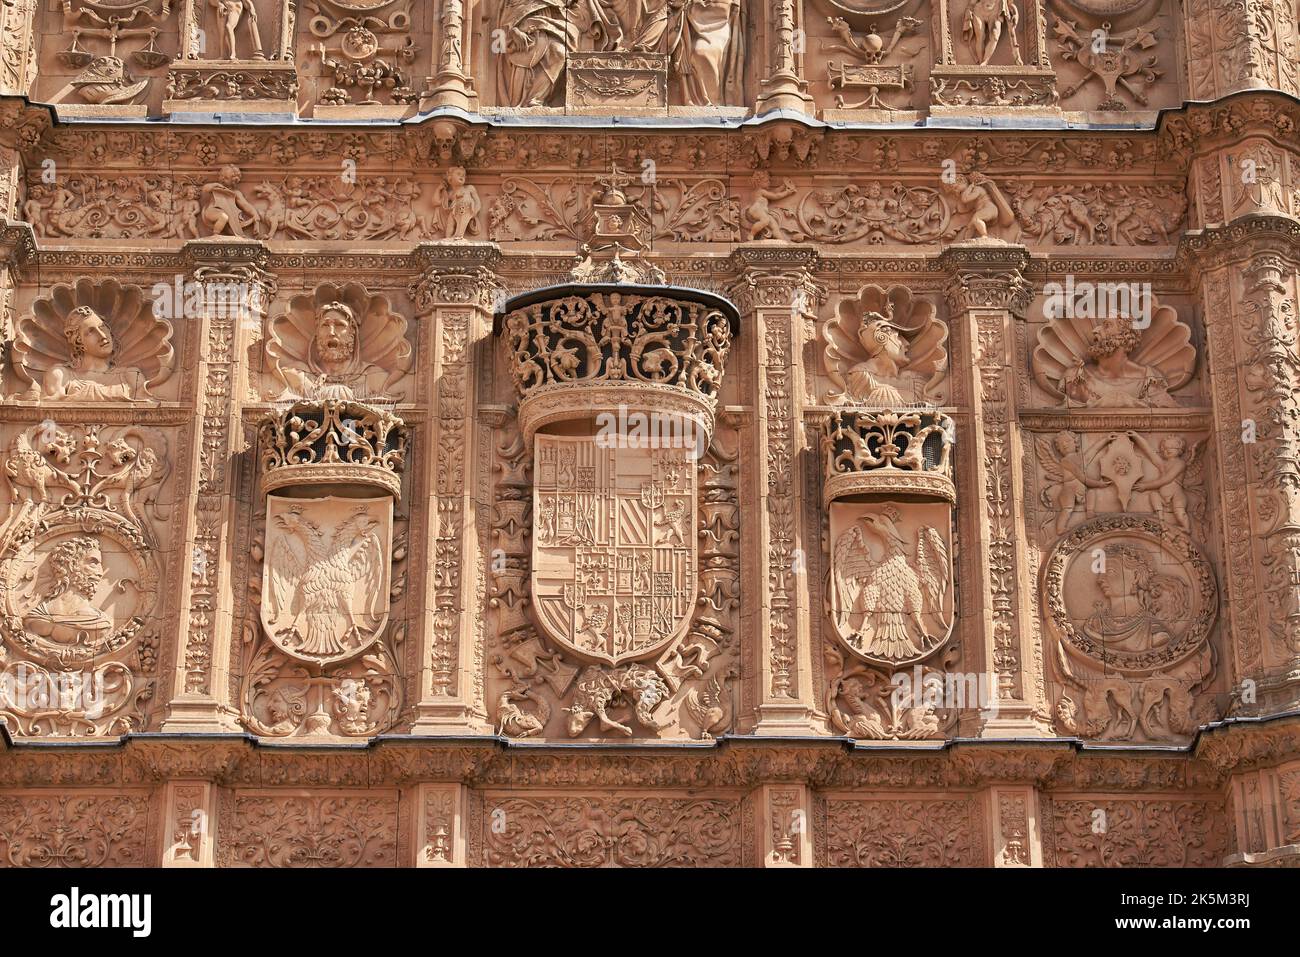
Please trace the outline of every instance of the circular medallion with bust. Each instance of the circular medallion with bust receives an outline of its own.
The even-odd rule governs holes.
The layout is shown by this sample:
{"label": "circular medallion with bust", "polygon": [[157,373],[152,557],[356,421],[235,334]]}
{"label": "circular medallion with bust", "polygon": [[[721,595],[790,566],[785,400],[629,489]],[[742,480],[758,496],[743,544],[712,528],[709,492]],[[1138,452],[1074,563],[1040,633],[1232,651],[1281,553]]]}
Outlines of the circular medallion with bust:
{"label": "circular medallion with bust", "polygon": [[288,393],[304,398],[327,400],[364,400],[391,398],[385,394],[385,384],[390,375],[388,371],[364,359],[359,348],[360,326],[356,313],[352,307],[342,301],[332,301],[321,306],[317,312],[315,328],[306,354],[307,370],[286,368],[284,374],[289,386]]}
{"label": "circular medallion with bust", "polygon": [[63,332],[66,339],[69,359],[67,365],[51,367],[44,378],[40,398],[98,401],[151,399],[144,376],[137,367],[114,365],[114,339],[108,323],[93,307],[83,305],[70,310],[65,318]]}
{"label": "circular medallion with bust", "polygon": [[113,632],[114,622],[95,603],[95,596],[106,574],[101,547],[96,539],[85,535],[61,541],[51,552],[48,560],[49,582],[39,593],[39,598],[22,619],[23,629],[31,634],[59,645],[89,646],[104,643]]}

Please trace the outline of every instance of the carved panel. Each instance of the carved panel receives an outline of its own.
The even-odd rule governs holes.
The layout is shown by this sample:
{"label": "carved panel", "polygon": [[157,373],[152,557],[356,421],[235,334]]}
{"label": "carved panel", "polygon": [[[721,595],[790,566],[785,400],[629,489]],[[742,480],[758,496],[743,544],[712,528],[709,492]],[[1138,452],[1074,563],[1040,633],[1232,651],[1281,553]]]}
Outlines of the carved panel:
{"label": "carved panel", "polygon": [[343,791],[323,792],[238,791],[222,795],[219,807],[217,867],[393,867],[397,865],[398,803],[396,793],[371,791],[361,794]]}

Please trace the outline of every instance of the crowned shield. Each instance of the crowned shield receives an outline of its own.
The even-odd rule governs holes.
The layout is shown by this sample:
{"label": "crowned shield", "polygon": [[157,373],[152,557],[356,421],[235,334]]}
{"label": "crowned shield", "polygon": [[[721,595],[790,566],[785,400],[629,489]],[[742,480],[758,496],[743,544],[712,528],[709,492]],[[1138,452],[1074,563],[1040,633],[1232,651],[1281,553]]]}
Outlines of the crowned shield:
{"label": "crowned shield", "polygon": [[285,654],[302,661],[324,666],[358,655],[380,637],[388,621],[393,514],[391,497],[371,498],[324,497],[308,499],[268,496],[261,620],[268,637]]}
{"label": "crowned shield", "polygon": [[696,471],[691,448],[649,447],[627,448],[595,438],[538,434],[535,439],[535,465],[532,576],[533,603],[538,624],[548,636],[580,657],[611,664],[651,657],[685,634],[696,599]]}
{"label": "crowned shield", "polygon": [[831,620],[840,639],[859,658],[880,665],[896,667],[922,661],[947,644],[953,625],[953,579],[950,506],[946,503],[884,503],[834,502],[830,507],[832,554],[829,602]]}

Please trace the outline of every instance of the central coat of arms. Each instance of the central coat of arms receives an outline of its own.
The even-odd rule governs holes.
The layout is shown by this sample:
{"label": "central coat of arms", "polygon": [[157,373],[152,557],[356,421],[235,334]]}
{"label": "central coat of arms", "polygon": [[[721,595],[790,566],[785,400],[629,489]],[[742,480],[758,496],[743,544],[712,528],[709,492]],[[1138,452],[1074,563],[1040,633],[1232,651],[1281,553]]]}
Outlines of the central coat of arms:
{"label": "central coat of arms", "polygon": [[393,518],[391,498],[349,498],[331,497],[308,499],[268,496],[266,547],[261,618],[267,635],[280,650],[296,659],[322,665],[351,658],[372,644],[381,634],[388,620],[391,541]]}
{"label": "central coat of arms", "polygon": [[611,664],[653,656],[685,633],[696,598],[696,472],[692,448],[628,447],[595,438],[540,434],[536,437],[532,585],[538,623],[549,636],[581,657]]}

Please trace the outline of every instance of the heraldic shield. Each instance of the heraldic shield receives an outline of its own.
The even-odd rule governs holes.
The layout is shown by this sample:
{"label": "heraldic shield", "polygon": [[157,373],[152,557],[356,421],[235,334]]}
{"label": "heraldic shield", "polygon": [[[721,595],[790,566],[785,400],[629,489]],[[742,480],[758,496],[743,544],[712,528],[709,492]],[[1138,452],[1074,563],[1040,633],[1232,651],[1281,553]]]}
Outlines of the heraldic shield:
{"label": "heraldic shield", "polygon": [[261,620],[269,639],[291,658],[324,666],[354,657],[379,638],[388,621],[393,513],[391,498],[346,498],[342,497],[302,498],[268,496]]}
{"label": "heraldic shield", "polygon": [[692,448],[628,447],[595,438],[538,434],[535,439],[532,593],[539,626],[553,639],[582,658],[612,664],[654,656],[686,632],[696,597],[696,471]]}
{"label": "heraldic shield", "polygon": [[855,655],[866,661],[890,667],[909,665],[929,657],[947,643],[953,626],[951,512],[948,503],[869,503],[836,501],[829,507],[832,554],[830,589],[831,616],[838,636]]}

